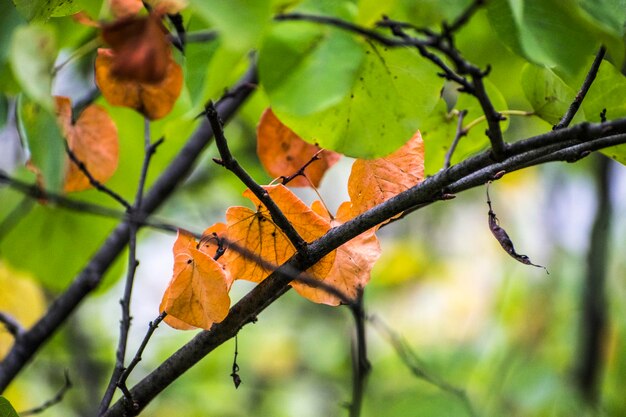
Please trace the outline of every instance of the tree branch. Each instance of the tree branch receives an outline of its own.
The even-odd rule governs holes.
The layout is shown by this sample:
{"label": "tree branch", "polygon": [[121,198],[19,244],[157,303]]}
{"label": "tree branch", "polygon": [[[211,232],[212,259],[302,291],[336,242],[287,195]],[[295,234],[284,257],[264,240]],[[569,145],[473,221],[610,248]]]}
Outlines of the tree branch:
{"label": "tree branch", "polygon": [[597,207],[593,224],[589,238],[586,271],[583,284],[580,292],[582,313],[581,311],[579,336],[575,374],[578,389],[587,402],[591,405],[597,404],[600,392],[599,382],[604,362],[603,347],[603,341],[606,335],[608,309],[606,300],[607,262],[609,256],[610,228],[613,212],[610,195],[611,185],[610,167],[612,162],[607,156],[597,155],[595,172],[596,181]]}
{"label": "tree branch", "polygon": [[595,79],[600,66],[606,52],[606,48],[603,45],[599,50],[592,64],[578,93],[565,114],[561,119],[558,124],[554,126],[554,129],[561,129],[567,127],[571,122],[575,116],[592,84]]}
{"label": "tree branch", "polygon": [[[75,278],[66,291],[53,302],[44,316],[16,342],[0,364],[0,392],[4,390],[37,351],[65,321],[83,299],[99,285],[103,275],[127,244],[129,237],[129,224],[125,221],[114,230],[81,272]],[[208,122],[204,122],[198,127],[178,154],[157,180],[144,198],[141,220],[146,218],[158,208],[174,191],[178,185],[191,171],[202,150],[211,142],[213,132]],[[254,89],[249,87],[257,82],[256,69],[253,65],[240,82],[240,85],[248,87],[240,88],[235,87],[237,94],[226,98],[217,104],[217,108],[224,120],[230,119]]]}
{"label": "tree branch", "polygon": [[237,176],[267,208],[274,222],[286,236],[299,253],[305,254],[307,244],[266,191],[250,176],[231,154],[228,144],[223,132],[222,123],[212,101],[206,105],[206,114],[215,134],[215,141],[222,160],[215,160],[215,162],[229,170]]}
{"label": "tree branch", "polygon": [[23,334],[25,330],[23,326],[19,322],[19,321],[12,316],[4,312],[0,311],[0,323],[2,323],[6,329],[13,337],[17,339]]}
{"label": "tree branch", "polygon": [[[523,140],[512,144],[507,158],[500,162],[494,162],[489,151],[470,158],[428,178],[418,185],[365,212],[352,220],[332,229],[325,235],[309,245],[309,253],[306,259],[299,254],[295,255],[234,305],[225,320],[213,326],[211,330],[201,332],[132,388],[131,392],[140,410],[182,374],[218,346],[236,335],[241,327],[255,318],[269,305],[283,294],[292,278],[290,274],[285,272],[289,269],[305,270],[336,248],[376,225],[413,207],[429,205],[439,200],[443,193],[457,193],[485,183],[502,171],[511,172],[530,166],[554,160],[566,160],[582,152],[593,151],[607,147],[626,143],[626,118],[603,124],[583,124]],[[124,415],[124,406],[119,400],[106,412],[105,417],[120,416]]]}
{"label": "tree branch", "polygon": [[[114,369],[108,385],[99,407],[98,415],[102,415],[109,406],[121,375],[124,370],[124,365],[127,343],[131,322],[130,305],[135,275],[139,262],[136,258],[136,252],[137,236],[139,225],[131,220],[129,223],[129,240],[128,244],[129,250],[126,279],[124,293],[120,303],[122,311],[122,317],[120,323],[120,333],[116,355],[116,360]],[[164,138],[161,138],[154,143],[151,143],[150,130],[150,120],[144,117],[144,157],[140,177],[138,182],[135,200],[129,211],[133,213],[139,213],[142,209],[142,203],[147,175],[151,159],[159,145],[163,143]]]}

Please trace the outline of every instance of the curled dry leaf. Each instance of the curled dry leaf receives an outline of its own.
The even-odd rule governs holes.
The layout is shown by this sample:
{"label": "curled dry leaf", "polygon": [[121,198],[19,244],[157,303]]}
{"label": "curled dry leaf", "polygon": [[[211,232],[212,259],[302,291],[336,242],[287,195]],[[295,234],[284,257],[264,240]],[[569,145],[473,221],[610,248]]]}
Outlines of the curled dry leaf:
{"label": "curled dry leaf", "polygon": [[[321,278],[323,282],[335,288],[349,298],[355,300],[359,288],[364,288],[369,281],[371,276],[371,270],[381,254],[380,246],[374,229],[370,229],[341,246],[337,249],[335,259],[332,268],[326,276]],[[342,302],[335,296],[322,289],[313,288],[305,284],[294,282],[292,286],[300,295],[314,302],[332,305],[338,305]],[[333,228],[351,219],[350,202],[343,202],[338,209],[335,219],[331,221],[330,216],[321,202],[315,201],[312,206],[313,210],[330,221]]]}
{"label": "curled dry leaf", "polygon": [[163,80],[156,84],[145,84],[134,81],[123,81],[114,77],[111,71],[114,60],[114,52],[107,49],[99,49],[95,64],[96,82],[106,100],[113,105],[133,108],[152,120],[159,119],[167,115],[172,109],[181,91],[183,83],[183,73],[181,67],[170,57],[168,61],[167,74]]}
{"label": "curled dry leaf", "polygon": [[[292,244],[280,229],[275,225],[267,208],[255,197],[251,191],[247,190],[244,195],[252,200],[256,207],[256,211],[243,207],[230,207],[226,213],[226,217],[228,228],[227,235],[229,240],[239,247],[245,248],[252,256],[278,267],[289,259],[296,251]],[[270,196],[296,230],[305,241],[310,242],[317,239],[326,233],[330,228],[330,222],[314,212],[283,185],[264,186]],[[232,247],[225,252],[225,262],[234,279],[243,279],[261,283],[272,271]],[[334,250],[307,271],[312,275],[318,277],[324,277],[332,267],[335,256]]]}
{"label": "curled dry leaf", "polygon": [[[269,107],[262,115],[257,128],[257,154],[265,170],[273,177],[288,177],[296,173],[316,155],[321,150],[319,146],[307,143],[278,119]],[[313,186],[317,188],[326,170],[338,161],[341,155],[331,151],[324,150],[318,155],[319,159],[307,166],[304,172],[309,181],[301,175],[288,182],[290,186],[296,187]]]}
{"label": "curled dry leaf", "polygon": [[168,312],[164,321],[174,328],[183,329],[200,328],[209,330],[213,323],[220,322],[227,316],[230,305],[230,299],[228,293],[231,284],[221,265],[205,252],[199,250],[199,244],[192,235],[185,231],[179,230],[177,239],[174,245],[174,265],[173,276],[163,297],[160,307],[161,312]]}
{"label": "curled dry leaf", "polygon": [[354,163],[348,182],[348,192],[352,203],[351,216],[354,217],[414,186],[421,182],[424,177],[424,143],[418,130],[409,141],[399,149],[386,157],[370,160],[357,159]]}
{"label": "curled dry leaf", "polygon": [[[72,123],[72,112],[70,99],[64,97],[56,97],[57,118],[70,149],[83,164],[92,176],[101,183],[105,182],[113,175],[117,168],[119,156],[119,145],[117,127],[104,108],[97,105],[90,105],[81,113],[76,122]],[[73,162],[68,161],[68,167],[64,185],[64,192],[82,191],[92,187],[88,178]]]}
{"label": "curled dry leaf", "polygon": [[171,59],[171,52],[166,30],[161,21],[161,17],[153,12],[146,16],[137,17],[132,15],[102,26],[102,38],[111,48],[113,52],[110,67],[110,73],[113,78],[126,81],[132,81],[144,84],[160,84],[168,74],[168,66]]}

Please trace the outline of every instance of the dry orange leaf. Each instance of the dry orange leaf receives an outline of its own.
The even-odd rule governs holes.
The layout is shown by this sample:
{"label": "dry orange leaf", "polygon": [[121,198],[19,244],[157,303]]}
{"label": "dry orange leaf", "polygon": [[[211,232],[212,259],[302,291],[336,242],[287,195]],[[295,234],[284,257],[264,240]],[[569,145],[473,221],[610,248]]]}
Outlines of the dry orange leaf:
{"label": "dry orange leaf", "polygon": [[164,322],[175,328],[181,329],[200,328],[208,330],[215,322],[220,322],[227,316],[230,305],[230,299],[228,294],[230,283],[221,265],[203,251],[199,250],[199,244],[192,235],[185,231],[179,230],[177,239],[174,245],[174,265],[173,276],[163,297],[160,307],[161,312],[168,312]]}
{"label": "dry orange leaf", "polygon": [[[265,170],[273,177],[288,177],[294,174],[304,166],[321,148],[306,142],[278,119],[269,107],[262,115],[257,128],[257,154]],[[296,177],[287,184],[293,187],[318,186],[325,172],[340,159],[341,155],[331,151],[324,150],[318,155],[319,159],[309,165],[304,172],[309,181],[302,176]]]}
{"label": "dry orange leaf", "polygon": [[132,81],[144,84],[160,84],[168,74],[168,66],[171,59],[170,43],[167,38],[167,31],[161,21],[161,17],[154,12],[146,16],[127,16],[109,24],[102,25],[102,39],[112,48],[113,56],[110,69],[111,76],[117,80]]}
{"label": "dry orange leaf", "polygon": [[416,185],[424,179],[424,143],[418,130],[413,137],[402,147],[393,153],[385,157],[371,160],[358,159],[354,162],[348,182],[348,191],[352,205],[350,216],[354,217]]}
{"label": "dry orange leaf", "polygon": [[[81,113],[75,123],[72,122],[72,112],[70,99],[64,97],[56,97],[57,118],[69,147],[79,160],[84,164],[91,175],[97,180],[102,183],[106,182],[113,174],[117,168],[119,155],[119,148],[117,127],[104,108],[97,105],[90,105]],[[64,185],[64,192],[80,191],[92,188],[88,178],[80,170],[75,163],[68,161],[68,167]]]}
{"label": "dry orange leaf", "polygon": [[[338,248],[332,268],[326,276],[322,278],[323,282],[335,288],[351,299],[355,299],[359,289],[363,287],[369,282],[373,266],[380,256],[381,249],[373,228],[346,243]],[[339,305],[342,300],[322,289],[317,289],[305,284],[294,282],[292,286],[300,295],[314,302],[332,305]],[[335,219],[331,221],[333,228],[351,219],[351,202],[345,202],[340,205]],[[326,209],[319,201],[315,201],[312,206],[313,210],[330,221],[330,216]]]}
{"label": "dry orange leaf", "polygon": [[113,105],[133,108],[152,120],[159,119],[167,115],[172,109],[181,91],[183,83],[183,73],[181,68],[170,56],[168,60],[167,75],[160,83],[152,84],[145,84],[133,81],[125,81],[117,79],[111,72],[115,53],[107,49],[99,49],[95,64],[96,82],[106,100]]}
{"label": "dry orange leaf", "polygon": [[[296,251],[292,244],[279,228],[275,225],[267,208],[255,197],[251,191],[247,190],[244,195],[252,200],[257,208],[257,212],[245,207],[230,207],[226,213],[228,228],[227,235],[229,240],[236,245],[244,248],[256,257],[274,266],[279,266],[289,259]],[[264,186],[264,188],[303,239],[308,242],[318,239],[330,229],[330,222],[314,212],[283,185]],[[243,279],[255,282],[260,282],[272,272],[272,268],[266,268],[238,251],[231,247],[226,251],[225,258],[226,265],[234,279]],[[335,257],[334,251],[308,270],[311,275],[322,277],[326,275],[331,268]]]}

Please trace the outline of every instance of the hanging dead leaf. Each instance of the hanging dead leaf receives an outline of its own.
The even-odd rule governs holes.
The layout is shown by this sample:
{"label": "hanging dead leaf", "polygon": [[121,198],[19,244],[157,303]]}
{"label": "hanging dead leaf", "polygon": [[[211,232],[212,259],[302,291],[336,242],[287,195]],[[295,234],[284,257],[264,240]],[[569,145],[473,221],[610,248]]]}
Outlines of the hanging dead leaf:
{"label": "hanging dead leaf", "polygon": [[424,176],[424,143],[418,130],[413,137],[402,147],[393,153],[385,157],[371,160],[358,159],[354,162],[348,182],[348,192],[352,203],[351,216],[354,217],[414,186],[421,182]]}
{"label": "hanging dead leaf", "polygon": [[172,109],[181,91],[183,83],[183,73],[181,67],[170,57],[168,61],[167,76],[158,84],[144,84],[132,81],[122,81],[114,77],[111,72],[114,54],[110,49],[99,49],[95,64],[96,82],[106,100],[113,105],[133,108],[152,120],[160,119],[168,114]]}
{"label": "hanging dead leaf", "polygon": [[[117,127],[104,108],[97,105],[91,105],[84,109],[76,121],[72,123],[72,112],[70,99],[64,97],[56,97],[57,116],[61,129],[70,149],[85,166],[91,175],[100,182],[104,183],[113,175],[117,168],[119,156],[119,148]],[[88,177],[79,169],[75,163],[68,161],[68,167],[64,185],[64,192],[80,191],[92,188]]]}
{"label": "hanging dead leaf", "polygon": [[[275,225],[267,208],[255,197],[251,191],[247,190],[244,195],[252,200],[258,211],[251,210],[245,207],[230,207],[225,214],[228,226],[228,239],[236,245],[246,249],[252,255],[274,266],[279,266],[289,259],[296,251],[293,245],[280,229]],[[303,239],[308,242],[318,239],[330,229],[330,223],[322,217],[315,213],[283,185],[264,186],[270,196]],[[225,262],[234,279],[244,279],[259,283],[273,271],[261,265],[253,259],[231,247],[225,253]],[[324,277],[332,266],[335,256],[334,251],[308,270],[309,275]]]}
{"label": "hanging dead leaf", "polygon": [[161,21],[161,16],[155,13],[151,13],[147,16],[141,16],[129,15],[110,24],[102,25],[102,38],[111,48],[113,52],[110,68],[110,76],[121,81],[132,81],[144,84],[160,84],[168,74],[168,67],[171,60],[170,44],[167,38],[167,31]]}
{"label": "hanging dead leaf", "polygon": [[[257,128],[257,154],[265,170],[273,177],[288,177],[294,174],[309,162],[321,149],[320,147],[306,142],[279,120],[269,107],[262,115]],[[317,188],[325,172],[340,159],[341,155],[331,151],[324,150],[319,153],[318,159],[307,166],[304,172],[309,181],[302,176],[295,177],[289,182],[289,186],[296,187],[303,187],[312,185]]]}
{"label": "hanging dead leaf", "polygon": [[199,250],[199,244],[192,235],[185,231],[179,230],[177,239],[174,245],[174,267],[173,276],[163,297],[160,307],[160,312],[167,311],[164,321],[173,327],[181,329],[200,328],[208,330],[214,323],[222,321],[226,316],[230,307],[229,288],[229,281],[222,267],[206,253]]}
{"label": "hanging dead leaf", "polygon": [[[364,288],[370,279],[373,266],[380,256],[381,249],[373,228],[346,243],[338,248],[332,268],[326,276],[322,278],[323,282],[335,288],[351,299],[355,299],[359,289]],[[317,289],[302,283],[292,282],[292,287],[302,296],[314,302],[332,305],[339,305],[341,300],[322,289]],[[351,219],[351,202],[343,202],[338,209],[335,219],[331,221],[330,215],[320,201],[315,201],[311,207],[319,215],[328,219],[333,227],[342,224]]]}

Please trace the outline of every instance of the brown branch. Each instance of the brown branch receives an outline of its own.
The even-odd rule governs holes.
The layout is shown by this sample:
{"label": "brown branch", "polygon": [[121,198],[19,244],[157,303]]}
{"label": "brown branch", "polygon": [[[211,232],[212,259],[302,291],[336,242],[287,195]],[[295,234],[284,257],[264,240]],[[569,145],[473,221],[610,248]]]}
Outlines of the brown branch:
{"label": "brown branch", "polygon": [[597,53],[593,62],[578,93],[566,112],[557,125],[552,128],[556,130],[568,127],[575,116],[595,79],[598,71],[606,52],[606,48],[602,46]]}
{"label": "brown branch", "polygon": [[583,397],[591,406],[597,405],[601,394],[601,376],[606,360],[606,356],[603,346],[607,331],[609,309],[607,304],[606,287],[608,275],[608,263],[610,248],[610,228],[614,211],[612,206],[610,192],[612,188],[611,168],[612,162],[609,158],[603,155],[596,155],[595,164],[596,199],[597,205],[592,228],[589,237],[589,242],[583,284],[580,291],[581,312],[580,317],[578,343],[574,374],[576,386]]}
{"label": "brown branch", "polygon": [[[0,170],[0,184],[5,184],[17,191],[25,195],[28,199],[22,201],[29,202],[42,200],[47,203],[63,209],[109,218],[126,221],[131,221],[143,226],[158,230],[175,233],[180,227],[163,220],[156,220],[152,215],[149,219],[142,215],[138,216],[132,213],[116,210],[108,207],[69,198],[64,195],[51,192],[44,189],[37,185],[24,182],[16,178],[11,177]],[[13,213],[0,224],[0,232],[4,231],[12,221],[9,221]],[[29,210],[29,205],[20,203],[15,211],[17,216],[18,209]],[[4,235],[0,233],[0,238]]]}
{"label": "brown branch", "polygon": [[245,170],[232,155],[223,131],[222,123],[213,103],[209,102],[206,106],[206,115],[215,133],[215,137],[216,145],[220,154],[221,160],[215,160],[215,162],[232,172],[240,179],[265,206],[268,210],[274,223],[279,227],[299,253],[306,254],[307,243],[299,234],[270,196]]}
{"label": "brown branch", "polygon": [[115,384],[123,393],[129,407],[133,410],[136,408],[130,392],[126,384],[127,379],[137,365],[142,359],[142,355],[150,339],[160,323],[168,313],[163,312],[153,321],[149,323],[148,330],[139,348],[127,368],[124,368]]}
{"label": "brown branch", "polygon": [[[127,343],[131,322],[130,305],[135,275],[139,262],[136,258],[136,252],[137,236],[139,225],[131,220],[129,223],[129,240],[128,245],[129,251],[124,293],[120,303],[122,311],[122,317],[120,323],[120,333],[116,355],[116,359],[115,366],[99,408],[98,415],[102,415],[107,410],[109,406],[121,375],[124,369],[124,365]],[[148,118],[144,118],[144,157],[135,199],[133,205],[129,210],[133,213],[137,213],[141,212],[145,185],[150,162],[159,145],[163,143],[164,138],[161,138],[154,143],[151,143],[150,130],[150,122]]]}
{"label": "brown branch", "polygon": [[108,195],[123,206],[124,206],[126,210],[131,210],[131,205],[122,197],[117,193],[103,184],[94,177],[90,172],[84,162],[82,162],[72,150],[66,140],[65,145],[65,149],[68,156],[73,164],[88,178],[89,182],[95,189]]}
{"label": "brown branch", "polygon": [[25,330],[23,326],[19,322],[19,321],[12,316],[7,313],[0,311],[0,323],[2,323],[8,332],[15,338],[19,338],[21,334],[23,334]]}

